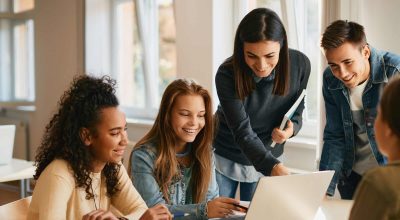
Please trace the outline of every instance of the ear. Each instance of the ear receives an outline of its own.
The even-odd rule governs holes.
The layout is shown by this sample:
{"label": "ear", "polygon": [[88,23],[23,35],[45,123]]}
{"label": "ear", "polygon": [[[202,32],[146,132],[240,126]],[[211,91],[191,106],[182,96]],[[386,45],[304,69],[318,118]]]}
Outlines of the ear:
{"label": "ear", "polygon": [[91,137],[89,129],[85,128],[81,128],[79,134],[82,141],[86,146],[90,146],[92,142],[92,135]]}
{"label": "ear", "polygon": [[368,44],[367,44],[363,47],[362,52],[363,56],[368,59],[369,59],[371,53],[370,48]]}

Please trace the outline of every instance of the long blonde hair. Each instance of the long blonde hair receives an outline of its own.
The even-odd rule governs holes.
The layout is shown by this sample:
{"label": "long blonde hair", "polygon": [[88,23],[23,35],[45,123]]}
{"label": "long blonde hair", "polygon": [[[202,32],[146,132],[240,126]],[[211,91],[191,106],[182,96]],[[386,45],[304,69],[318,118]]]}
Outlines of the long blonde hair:
{"label": "long blonde hair", "polygon": [[[206,195],[211,177],[212,161],[212,151],[211,146],[213,134],[212,100],[207,90],[193,81],[186,79],[177,79],[168,85],[164,93],[160,104],[159,111],[153,126],[149,132],[140,140],[136,143],[135,148],[137,148],[144,144],[151,142],[155,143],[157,147],[157,156],[155,162],[154,176],[167,203],[171,202],[169,198],[169,187],[175,179],[179,178],[180,174],[179,169],[179,164],[175,155],[176,135],[172,127],[171,114],[176,98],[183,95],[198,95],[203,98],[205,105],[205,125],[196,137],[192,145],[192,150],[190,156],[192,171],[189,185],[192,190],[192,199],[194,203],[198,203],[204,200]],[[131,169],[131,160],[129,163],[129,174]]]}

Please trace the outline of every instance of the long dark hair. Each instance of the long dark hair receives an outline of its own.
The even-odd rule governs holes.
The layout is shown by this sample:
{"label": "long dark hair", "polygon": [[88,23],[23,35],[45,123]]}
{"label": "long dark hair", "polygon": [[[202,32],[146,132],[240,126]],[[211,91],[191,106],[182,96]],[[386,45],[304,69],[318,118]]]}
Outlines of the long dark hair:
{"label": "long dark hair", "polygon": [[[206,195],[211,177],[212,167],[212,151],[211,146],[213,135],[213,126],[212,103],[211,98],[207,90],[193,81],[186,79],[177,79],[168,85],[163,95],[160,105],[159,111],[153,126],[149,132],[135,145],[136,148],[149,142],[155,141],[157,145],[157,157],[155,161],[155,165],[154,176],[167,203],[170,203],[169,194],[168,190],[174,179],[178,178],[180,174],[178,168],[178,162],[175,153],[176,139],[176,135],[173,130],[172,125],[171,113],[176,100],[179,96],[188,95],[198,95],[203,98],[205,106],[205,125],[196,137],[192,145],[192,151],[190,156],[192,167],[192,172],[189,185],[191,185],[193,202],[198,203],[205,200]],[[129,167],[129,174],[131,169],[131,165]],[[128,163],[132,165],[132,160]]]}
{"label": "long dark hair", "polygon": [[289,52],[286,31],[278,15],[272,10],[265,8],[257,8],[248,13],[242,20],[239,25],[236,32],[234,44],[234,52],[231,58],[225,64],[233,66],[235,81],[235,87],[238,97],[243,100],[246,97],[255,89],[255,83],[252,77],[248,72],[251,70],[245,62],[243,46],[245,42],[254,43],[265,40],[279,42],[281,47],[279,55],[279,60],[275,69],[275,75],[273,93],[275,95],[285,95],[287,91],[289,83]]}
{"label": "long dark hair", "polygon": [[[45,132],[35,158],[36,172],[34,179],[38,179],[45,168],[55,159],[62,159],[68,162],[73,171],[77,187],[85,188],[86,194],[86,199],[90,199],[94,196],[90,189],[92,180],[90,176],[91,170],[91,163],[93,159],[87,147],[80,137],[80,130],[87,127],[91,133],[96,135],[96,126],[100,121],[101,111],[105,108],[118,106],[118,100],[115,94],[115,86],[116,82],[107,76],[99,78],[84,75],[75,77],[69,89],[62,95],[58,105],[58,111],[52,117],[46,127]],[[118,191],[117,187],[118,181],[117,175],[121,166],[117,164],[107,163],[101,173],[106,177],[107,195],[110,197]]]}

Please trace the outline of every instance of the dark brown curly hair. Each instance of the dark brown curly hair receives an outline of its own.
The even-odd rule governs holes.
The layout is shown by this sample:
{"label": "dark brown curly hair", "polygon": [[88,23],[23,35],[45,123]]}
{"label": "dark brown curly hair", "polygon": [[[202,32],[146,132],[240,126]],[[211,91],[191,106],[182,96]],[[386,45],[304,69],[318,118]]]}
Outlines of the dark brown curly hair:
{"label": "dark brown curly hair", "polygon": [[[103,109],[109,107],[117,107],[119,104],[115,92],[116,81],[107,76],[99,78],[85,75],[81,75],[74,78],[69,89],[62,95],[58,105],[58,110],[52,117],[46,127],[45,132],[35,158],[36,173],[33,178],[37,180],[46,167],[55,159],[62,159],[67,161],[74,174],[76,186],[85,188],[86,194],[86,200],[95,197],[91,191],[91,186],[92,180],[90,176],[91,170],[91,163],[93,158],[80,136],[80,129],[87,128],[95,137],[97,133],[96,127],[101,119],[100,114]],[[120,168],[120,164],[107,163],[102,171],[102,175],[106,177],[107,196],[110,197],[120,190],[117,187],[118,181],[117,175]]]}

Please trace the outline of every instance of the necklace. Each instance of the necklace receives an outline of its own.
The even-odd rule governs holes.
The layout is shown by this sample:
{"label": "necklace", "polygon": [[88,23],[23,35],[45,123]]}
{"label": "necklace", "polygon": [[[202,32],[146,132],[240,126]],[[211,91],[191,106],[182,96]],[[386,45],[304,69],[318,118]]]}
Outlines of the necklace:
{"label": "necklace", "polygon": [[[101,175],[100,177],[98,176],[102,174],[100,174],[98,175],[94,173],[92,176],[91,191],[92,191],[94,204],[96,210],[100,209],[101,199]],[[97,205],[96,200],[97,194],[97,190],[99,194],[98,196],[99,198],[98,204],[98,208]],[[96,189],[93,189],[93,183],[95,182]]]}

